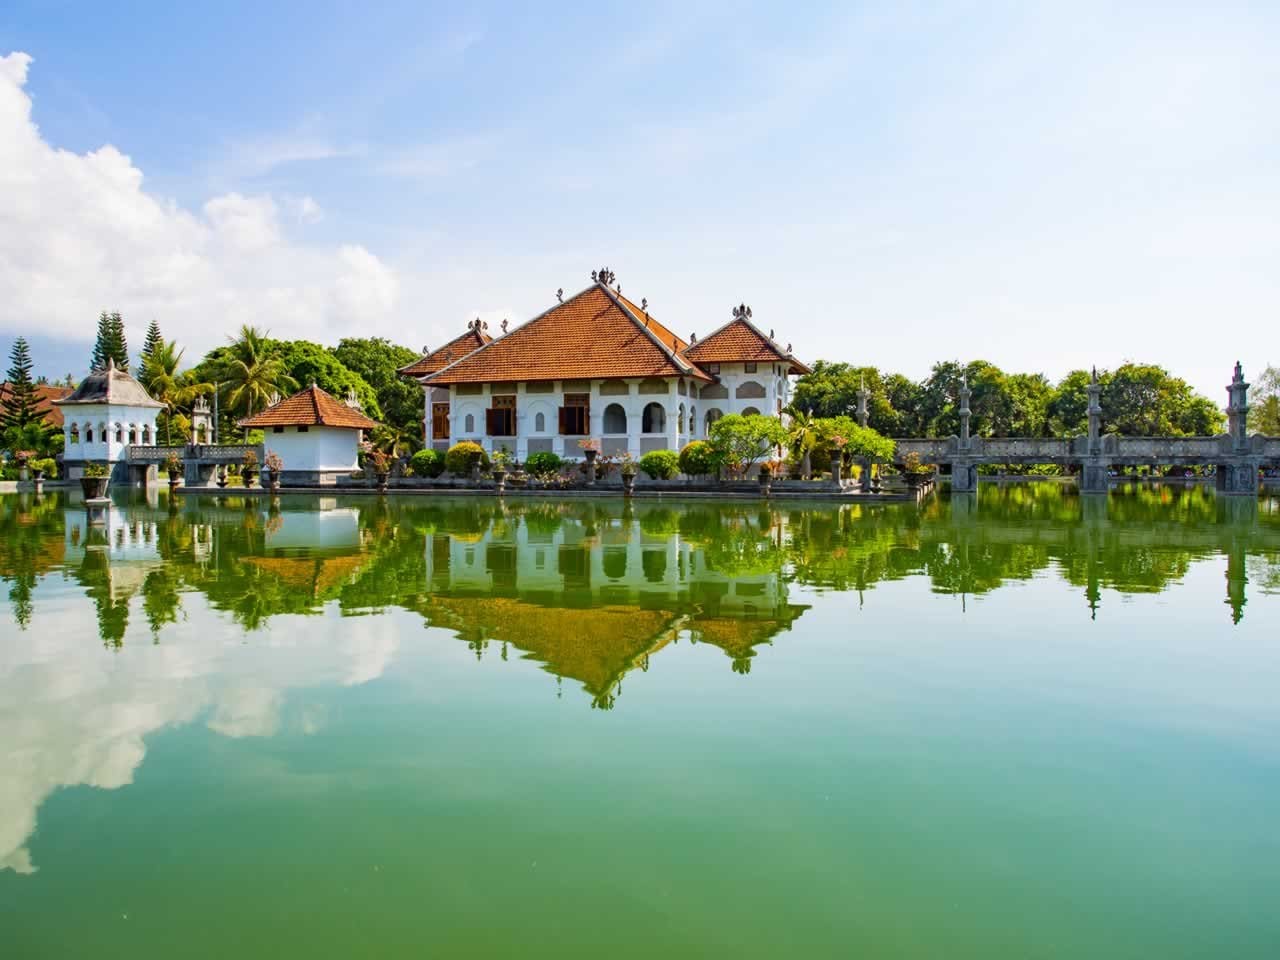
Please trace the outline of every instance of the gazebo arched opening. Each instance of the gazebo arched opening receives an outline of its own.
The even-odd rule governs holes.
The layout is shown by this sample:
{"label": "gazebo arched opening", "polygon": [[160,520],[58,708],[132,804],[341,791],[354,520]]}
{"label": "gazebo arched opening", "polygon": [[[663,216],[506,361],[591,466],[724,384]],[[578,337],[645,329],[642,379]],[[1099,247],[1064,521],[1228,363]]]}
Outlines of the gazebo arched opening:
{"label": "gazebo arched opening", "polygon": [[643,410],[642,417],[642,432],[646,434],[664,433],[666,429],[666,411],[661,404],[654,402],[646,405]]}
{"label": "gazebo arched opening", "polygon": [[711,426],[719,419],[723,416],[723,411],[718,408],[710,408],[705,415],[705,429],[708,434]]}
{"label": "gazebo arched opening", "polygon": [[620,403],[610,403],[605,409],[603,415],[603,433],[607,435],[614,434],[627,434],[627,417],[625,409]]}
{"label": "gazebo arched opening", "polygon": [[760,415],[760,409],[753,407],[747,407],[743,409],[741,416],[747,416]]}

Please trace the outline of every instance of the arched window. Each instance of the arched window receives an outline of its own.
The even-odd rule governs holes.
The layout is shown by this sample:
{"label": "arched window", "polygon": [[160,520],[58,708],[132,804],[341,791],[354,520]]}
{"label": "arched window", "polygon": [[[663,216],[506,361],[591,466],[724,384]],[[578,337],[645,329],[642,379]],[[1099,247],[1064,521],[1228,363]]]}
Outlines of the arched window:
{"label": "arched window", "polygon": [[68,437],[68,444],[80,444],[80,429],[78,425],[74,423],[70,425]]}
{"label": "arched window", "polygon": [[540,412],[535,415],[534,424],[535,432],[545,432],[545,413]]}
{"label": "arched window", "polygon": [[141,442],[145,445],[151,445],[151,437],[150,426],[144,423],[142,430],[142,435]]}
{"label": "arched window", "polygon": [[747,416],[760,415],[760,410],[754,407],[748,407],[743,409],[742,416]]}
{"label": "arched window", "polygon": [[685,407],[683,403],[681,403],[678,408],[678,413],[677,430],[678,434],[683,434],[685,431]]}
{"label": "arched window", "polygon": [[723,411],[717,408],[710,408],[705,415],[705,430],[709,433],[711,426],[719,419],[723,416]]}
{"label": "arched window", "polygon": [[697,435],[698,421],[695,406],[691,406],[689,417],[689,426],[691,435]]}
{"label": "arched window", "polygon": [[138,443],[138,433],[136,425],[130,423],[128,430],[128,442],[132,445]]}
{"label": "arched window", "polygon": [[124,430],[121,424],[117,423],[115,426],[115,441],[118,443],[124,443]]}
{"label": "arched window", "polygon": [[85,438],[85,443],[94,443],[94,431],[92,425],[86,425]]}
{"label": "arched window", "polygon": [[642,417],[642,432],[647,434],[658,433],[664,433],[666,428],[665,421],[665,411],[662,405],[658,403],[649,403],[644,407]]}
{"label": "arched window", "polygon": [[746,381],[737,386],[735,393],[735,398],[764,398],[767,394],[764,386],[756,381]]}
{"label": "arched window", "polygon": [[474,432],[474,416],[471,414],[466,414],[464,421],[464,430],[466,433],[470,433]]}
{"label": "arched window", "polygon": [[617,403],[611,403],[605,408],[603,416],[603,434],[625,434],[627,430],[627,416],[624,407]]}

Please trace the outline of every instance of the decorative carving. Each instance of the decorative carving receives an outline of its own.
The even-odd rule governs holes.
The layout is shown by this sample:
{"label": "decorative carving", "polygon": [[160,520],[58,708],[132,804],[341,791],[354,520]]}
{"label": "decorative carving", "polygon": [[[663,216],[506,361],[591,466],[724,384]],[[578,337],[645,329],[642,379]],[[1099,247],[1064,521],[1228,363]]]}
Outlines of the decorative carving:
{"label": "decorative carving", "polygon": [[693,344],[697,342],[697,336],[696,332],[692,332],[690,338],[690,344]]}
{"label": "decorative carving", "polygon": [[616,278],[614,272],[607,267],[602,267],[598,270],[593,270],[591,276],[592,280],[607,286],[613,284]]}
{"label": "decorative carving", "polygon": [[563,302],[563,292],[564,294],[563,288],[558,288],[556,292],[556,297],[559,302]]}
{"label": "decorative carving", "polygon": [[774,328],[770,328],[769,335],[769,341],[773,341],[775,337],[775,333]]}
{"label": "decorative carving", "polygon": [[501,323],[501,329],[503,334],[506,334],[508,329],[508,319],[505,317]]}
{"label": "decorative carving", "polygon": [[647,299],[642,297],[641,306],[643,310],[647,311],[648,302]]}
{"label": "decorative carving", "polygon": [[789,342],[786,346],[786,353],[788,356],[792,355],[792,344]]}
{"label": "decorative carving", "polygon": [[429,355],[431,351],[428,345],[424,344],[422,348],[422,354],[424,357]]}
{"label": "decorative carving", "polygon": [[745,303],[733,308],[733,317],[736,319],[749,319],[752,315],[751,307],[750,309]]}

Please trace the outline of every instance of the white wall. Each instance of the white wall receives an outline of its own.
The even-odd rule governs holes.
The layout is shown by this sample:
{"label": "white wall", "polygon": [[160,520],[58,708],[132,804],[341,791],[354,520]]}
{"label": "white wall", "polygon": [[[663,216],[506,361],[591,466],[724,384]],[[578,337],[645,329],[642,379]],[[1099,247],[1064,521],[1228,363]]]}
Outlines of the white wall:
{"label": "white wall", "polygon": [[354,471],[358,465],[358,447],[361,431],[349,428],[310,426],[300,433],[298,426],[279,427],[282,432],[276,433],[274,428],[267,428],[264,433],[264,446],[267,453],[275,452],[282,458],[284,471]]}
{"label": "white wall", "polygon": [[[64,417],[63,431],[65,443],[63,457],[66,462],[85,461],[114,463],[126,460],[132,429],[137,445],[155,445],[162,441],[156,437],[156,422],[159,410],[155,408],[104,404],[79,404],[60,407]],[[73,442],[73,426],[79,427],[79,442]],[[90,428],[93,434],[93,443],[86,442]]]}

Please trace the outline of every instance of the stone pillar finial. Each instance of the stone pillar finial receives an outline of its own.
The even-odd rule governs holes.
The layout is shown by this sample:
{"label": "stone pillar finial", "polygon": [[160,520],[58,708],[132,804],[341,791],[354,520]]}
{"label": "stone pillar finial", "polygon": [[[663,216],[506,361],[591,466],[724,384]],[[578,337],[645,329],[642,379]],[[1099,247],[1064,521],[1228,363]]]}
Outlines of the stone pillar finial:
{"label": "stone pillar finial", "polygon": [[962,374],[961,386],[959,392],[960,443],[962,448],[967,448],[970,444],[970,422],[971,412],[969,404],[971,392],[967,384],[967,375]]}
{"label": "stone pillar finial", "polygon": [[1234,449],[1241,451],[1247,448],[1247,418],[1248,412],[1247,393],[1250,385],[1244,381],[1241,362],[1237,361],[1234,370],[1232,381],[1228,386],[1229,403],[1227,408],[1228,422],[1228,432]]}

